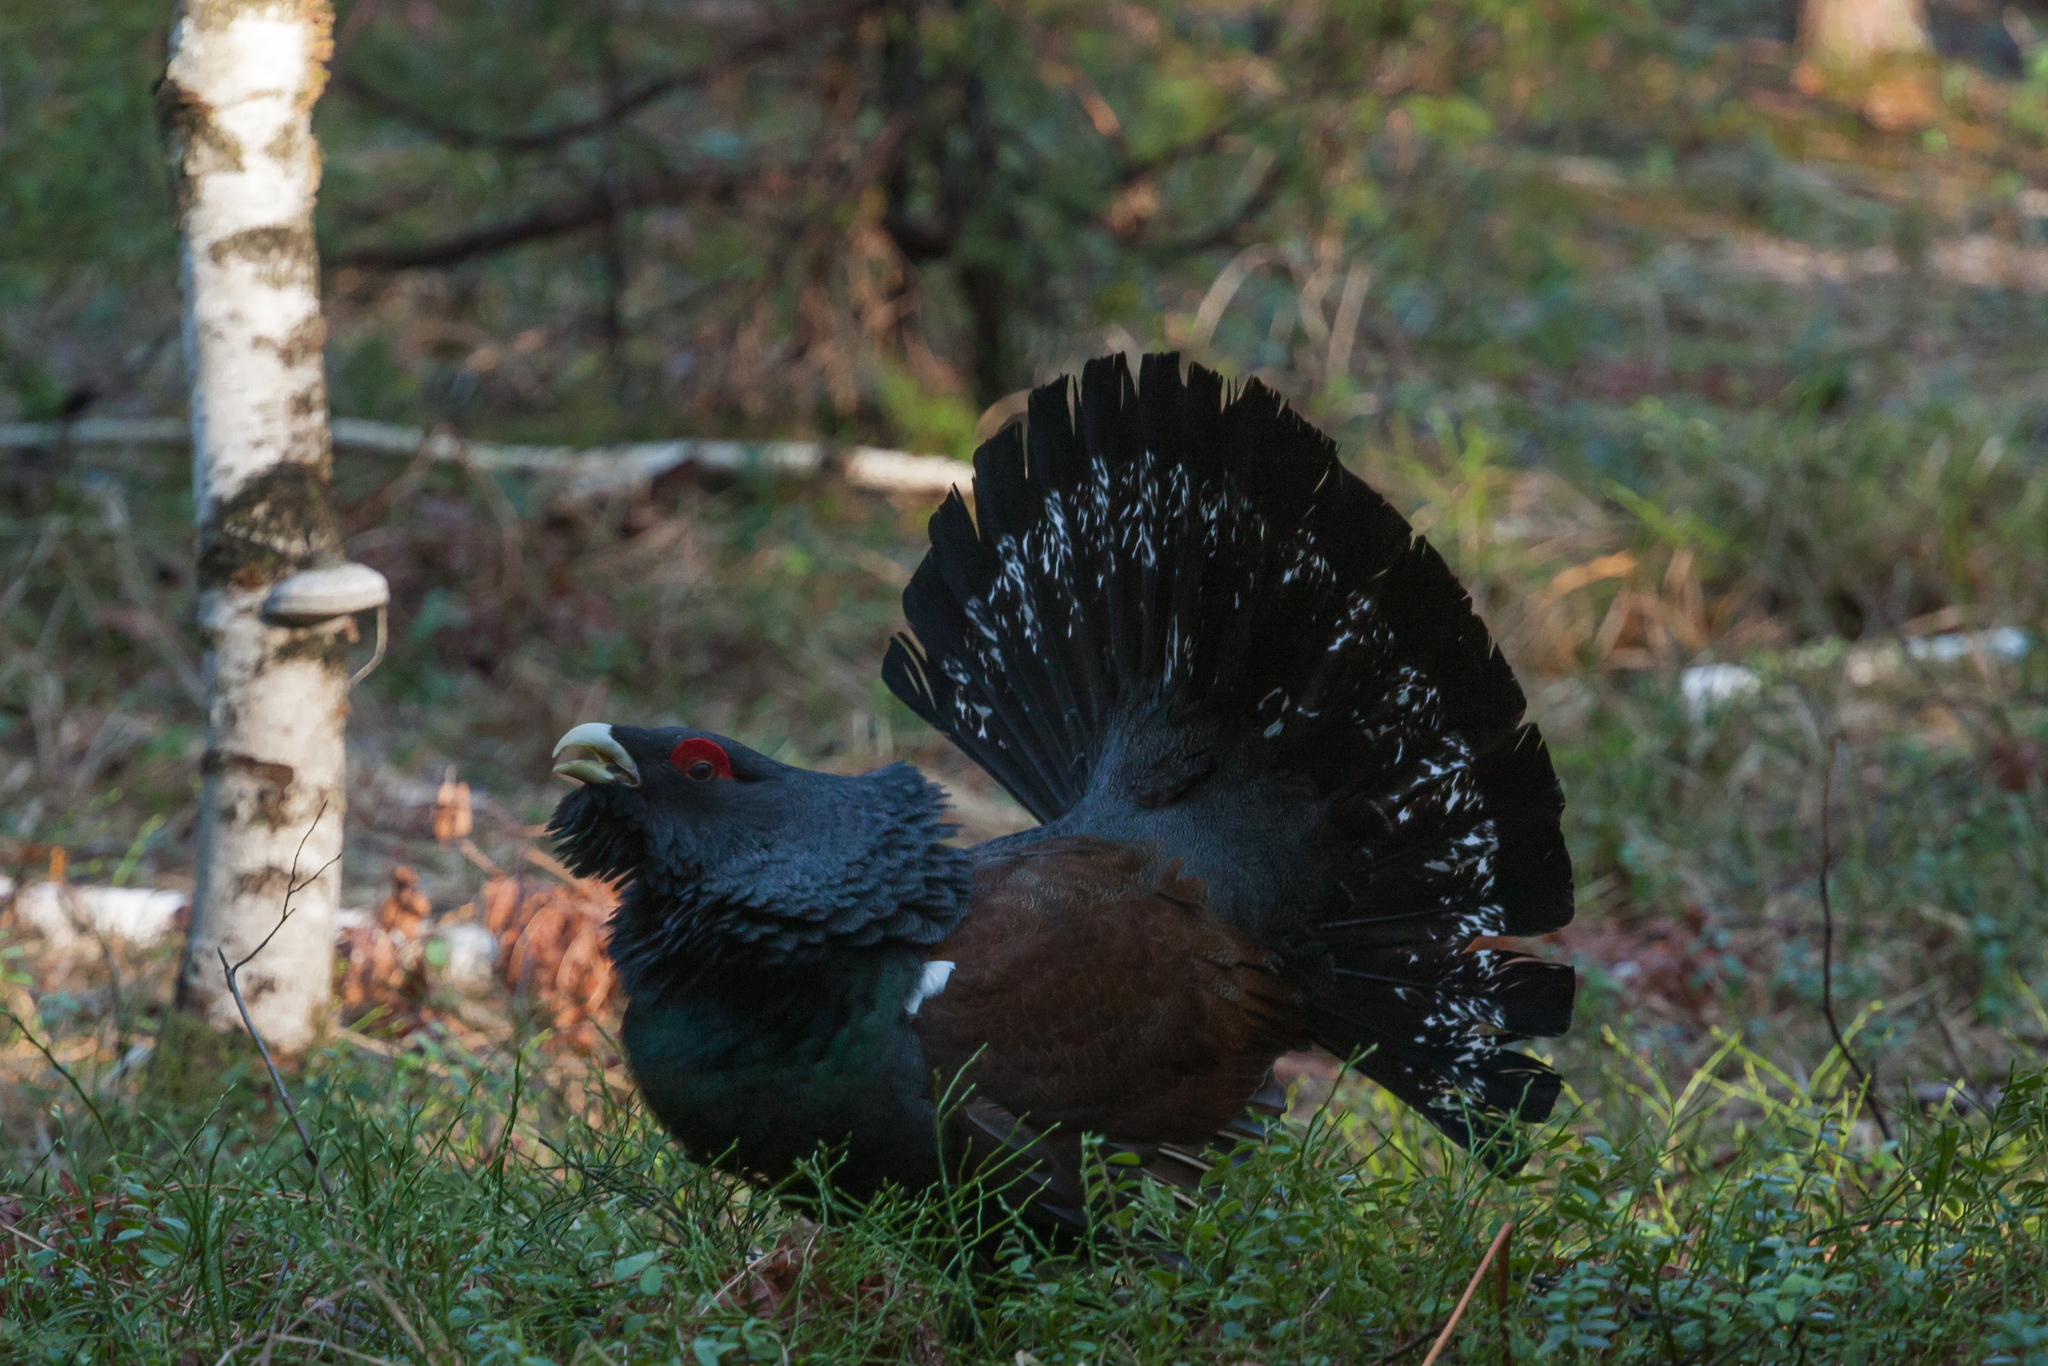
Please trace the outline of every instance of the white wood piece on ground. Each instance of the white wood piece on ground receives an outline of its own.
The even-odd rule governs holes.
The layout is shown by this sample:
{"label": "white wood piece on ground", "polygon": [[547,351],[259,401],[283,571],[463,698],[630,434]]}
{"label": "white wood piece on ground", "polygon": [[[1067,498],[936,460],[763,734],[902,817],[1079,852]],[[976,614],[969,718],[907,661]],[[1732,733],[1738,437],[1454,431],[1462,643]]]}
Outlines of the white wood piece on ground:
{"label": "white wood piece on ground", "polygon": [[1855,71],[1888,57],[1922,54],[1931,50],[1922,0],[1803,0],[1798,31],[1802,48],[1809,58],[1826,68]]}
{"label": "white wood piece on ground", "polygon": [[[636,491],[663,473],[687,465],[722,471],[766,470],[802,476],[823,475],[831,470],[833,448],[822,442],[677,439],[586,448],[523,445],[465,440],[455,434],[362,419],[334,418],[330,424],[333,448],[410,457],[423,451],[430,459],[452,463],[467,460],[480,469],[560,478],[564,496],[573,499]],[[843,450],[842,476],[852,485],[895,496],[940,498],[955,485],[968,486],[972,468],[952,458],[862,446]],[[0,423],[0,449],[55,445],[181,444],[190,437],[189,425],[176,419],[96,419],[68,423]]]}
{"label": "white wood piece on ground", "polygon": [[218,955],[249,962],[237,973],[252,1019],[273,1048],[289,1052],[311,1045],[330,998],[345,805],[346,670],[338,640],[344,621],[289,627],[265,623],[259,609],[273,585],[290,574],[340,556],[327,489],[330,459],[312,212],[320,172],[310,113],[325,80],[333,14],[325,0],[191,0],[174,18],[162,97],[182,239],[180,262],[201,585],[200,624],[207,646],[208,720],[191,921],[179,985],[179,1003],[225,1031],[243,1028]]}
{"label": "white wood piece on ground", "polygon": [[178,913],[190,904],[190,893],[173,889],[82,885],[42,881],[16,889],[10,879],[0,875],[0,904],[10,897],[17,922],[42,934],[46,942],[57,951],[69,950],[88,940],[96,952],[100,937],[142,945],[156,944],[171,931]]}

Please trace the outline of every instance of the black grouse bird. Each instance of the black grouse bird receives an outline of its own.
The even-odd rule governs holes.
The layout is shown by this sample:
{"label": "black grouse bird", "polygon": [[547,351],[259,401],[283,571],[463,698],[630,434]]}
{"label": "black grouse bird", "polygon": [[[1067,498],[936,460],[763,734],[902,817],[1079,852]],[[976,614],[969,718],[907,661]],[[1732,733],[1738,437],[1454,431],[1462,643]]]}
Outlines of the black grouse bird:
{"label": "black grouse bird", "polygon": [[[1567,1029],[1575,990],[1571,969],[1472,941],[1557,930],[1574,911],[1559,784],[1518,685],[1446,564],[1385,500],[1340,466],[1332,444],[1256,382],[1230,397],[1217,374],[1148,355],[1135,386],[1121,357],[1086,366],[1075,407],[1066,381],[1033,392],[1027,418],[982,445],[974,460],[976,513],[954,492],[930,521],[931,548],[903,596],[914,637],[893,642],[882,670],[893,692],[987,770],[1043,824],[966,850],[948,844],[941,791],[903,763],[855,777],[801,770],[691,728],[578,725],[560,740],[555,771],[582,781],[551,822],[572,869],[622,884],[609,947],[630,995],[622,1041],[646,1102],[691,1155],[758,1179],[781,1179],[824,1144],[842,1150],[834,1185],[863,1198],[888,1182],[919,1190],[957,1158],[1021,1153],[1044,1216],[1081,1221],[1080,1134],[1132,1149],[1151,1175],[1187,1184],[1213,1141],[1242,1129],[1280,1053],[1318,1043],[1496,1161],[1506,1120],[1546,1118],[1561,1088],[1553,1070],[1504,1044]],[[934,1106],[958,1076],[969,1098],[937,1126]]]}

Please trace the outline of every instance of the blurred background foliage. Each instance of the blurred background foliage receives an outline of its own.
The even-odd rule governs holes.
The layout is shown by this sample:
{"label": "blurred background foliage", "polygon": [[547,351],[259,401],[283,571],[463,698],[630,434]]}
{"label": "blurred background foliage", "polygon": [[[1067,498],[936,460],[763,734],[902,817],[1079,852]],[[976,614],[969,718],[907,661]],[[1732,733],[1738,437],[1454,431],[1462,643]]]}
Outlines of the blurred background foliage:
{"label": "blurred background foliage", "polygon": [[[2039,630],[2048,590],[2048,43],[2048,13],[1965,0],[1930,7],[1934,52],[1873,82],[1827,86],[1800,60],[1789,3],[1558,0],[1197,0],[1193,3],[354,0],[338,7],[331,86],[316,110],[326,167],[319,217],[334,411],[504,439],[582,442],[671,435],[805,436],[965,455],[1039,383],[1105,351],[1163,348],[1276,387],[1326,429],[1459,568],[1560,739],[1592,727],[1573,808],[1601,837],[1579,857],[1590,887],[1641,883],[1642,811],[1621,793],[1653,769],[1612,749],[1669,744],[1678,770],[1721,764],[1672,699],[1679,670],[1718,659],[1841,676],[1841,650],[1984,625]],[[854,766],[905,750],[938,767],[989,830],[1016,814],[930,743],[874,680],[923,509],[832,486],[672,477],[634,495],[568,506],[530,479],[351,453],[336,464],[350,551],[393,579],[395,649],[356,701],[365,782],[457,764],[533,816],[543,732],[607,709],[676,717]],[[177,878],[196,727],[185,467],[171,449],[74,449],[60,442],[6,452],[0,727],[19,849],[68,840],[117,864],[144,817],[163,817],[135,866]],[[0,422],[182,412],[174,234],[150,107],[167,15],[154,0],[0,4]],[[1968,705],[1907,673],[1908,709],[1862,727],[1874,741],[1958,746],[2026,789],[2040,719],[2010,678]],[[1795,826],[1813,813],[1813,742],[1779,775],[1738,745],[1725,772]],[[1704,788],[1650,809],[1673,824],[1665,851],[1694,845]],[[1802,723],[1815,737],[1856,731],[1855,707]]]}
{"label": "blurred background foliage", "polygon": [[[1488,470],[1550,470],[1626,521],[1638,553],[1716,527],[1688,564],[1711,598],[1741,591],[1797,634],[1883,631],[1961,600],[2035,595],[2044,572],[2038,538],[2000,535],[2046,514],[2037,453],[2048,410],[2031,377],[2048,282],[2041,260],[2048,67],[2025,7],[1954,0],[1931,14],[1941,49],[1908,100],[1850,102],[1799,94],[1789,5],[1346,0],[1330,3],[526,3],[360,0],[339,9],[332,87],[317,111],[327,166],[320,218],[337,414],[450,423],[473,434],[574,441],[669,435],[814,435],[965,455],[1024,389],[1105,350],[1168,347],[1275,386],[1372,462],[1403,443],[1437,461],[1443,432],[1474,433]],[[6,0],[0,201],[0,418],[178,411],[174,241],[149,108],[165,17],[153,0],[66,7]],[[1882,493],[1909,466],[1941,511],[1931,529]],[[1785,524],[1823,501],[1844,512],[1819,531]]]}
{"label": "blurred background foliage", "polygon": [[[1107,350],[1169,349],[1285,392],[1445,549],[1521,668],[1541,677],[1628,679],[1771,649],[2037,621],[2048,592],[2048,396],[2038,359],[2048,346],[2048,17],[2025,6],[1944,0],[1928,10],[1936,51],[1876,85],[1824,88],[1798,58],[1789,3],[1488,0],[1143,3],[693,0],[353,0],[338,7],[331,86],[316,111],[327,165],[319,216],[334,411],[500,438],[576,442],[673,435],[811,436],[965,455],[1039,383]],[[875,690],[867,652],[891,619],[916,510],[827,489],[660,487],[651,501],[565,510],[519,479],[352,455],[338,463],[352,551],[393,577],[401,646],[366,693],[418,717],[474,696],[463,720],[491,730],[507,699],[617,697],[646,708],[764,708],[790,736],[906,722]],[[167,16],[155,0],[0,4],[0,421],[181,412],[174,235],[150,106]],[[0,736],[40,734],[36,771],[53,761],[61,715],[143,684],[190,620],[182,463],[169,450],[75,451],[60,443],[6,453],[11,669],[0,680]],[[95,646],[61,708],[26,660],[55,658],[75,628]],[[504,722],[513,770],[531,760],[521,715]]]}

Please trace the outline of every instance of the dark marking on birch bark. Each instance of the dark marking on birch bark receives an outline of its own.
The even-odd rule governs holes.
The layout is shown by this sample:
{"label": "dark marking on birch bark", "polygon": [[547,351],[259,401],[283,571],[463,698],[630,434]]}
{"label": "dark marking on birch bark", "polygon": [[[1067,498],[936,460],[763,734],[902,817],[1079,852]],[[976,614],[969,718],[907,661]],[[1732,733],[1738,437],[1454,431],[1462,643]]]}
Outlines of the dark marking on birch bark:
{"label": "dark marking on birch bark", "polygon": [[302,465],[327,471],[332,453],[330,428],[326,419],[326,395],[323,380],[309,391],[317,395],[317,411],[296,425],[284,455],[285,462]]}
{"label": "dark marking on birch bark", "polygon": [[329,501],[331,474],[325,460],[314,462],[289,461],[273,466],[216,506],[200,532],[197,575],[201,589],[232,586],[251,589],[265,587],[315,564],[338,559],[342,548]]}
{"label": "dark marking on birch bark", "polygon": [[246,229],[216,241],[208,250],[208,257],[216,265],[224,265],[233,260],[240,259],[256,265],[264,285],[281,289],[313,286],[317,281],[317,257],[313,233],[307,224],[271,225]]}
{"label": "dark marking on birch bark", "polygon": [[287,162],[299,155],[304,147],[305,137],[296,127],[287,126],[280,129],[263,149],[266,156],[278,161]]}
{"label": "dark marking on birch bark", "polygon": [[276,899],[281,907],[283,899],[290,892],[294,880],[291,870],[282,867],[272,866],[257,871],[240,874],[235,878],[235,892],[237,897],[251,896],[266,899]]}
{"label": "dark marking on birch bark", "polygon": [[[358,634],[352,629],[345,631],[324,624],[295,630],[292,638],[278,647],[271,657],[273,663],[311,661],[331,670],[346,671],[350,643]],[[341,622],[353,629],[353,619],[342,617]]]}
{"label": "dark marking on birch bark", "polygon": [[208,775],[227,772],[242,773],[258,781],[281,789],[288,788],[296,778],[294,767],[279,762],[262,760],[244,754],[209,751],[201,759],[201,773]]}
{"label": "dark marking on birch bark", "polygon": [[274,344],[281,363],[288,367],[295,367],[322,354],[326,338],[326,330],[323,318],[316,314],[306,318],[291,331],[282,342]]}
{"label": "dark marking on birch bark", "polygon": [[244,976],[238,972],[238,981],[243,989],[244,999],[253,1004],[279,989],[279,981],[273,974],[251,974]]}
{"label": "dark marking on birch bark", "polygon": [[232,824],[248,820],[276,831],[293,823],[287,808],[287,799],[296,774],[292,766],[237,753],[209,751],[201,759],[201,773],[210,777],[233,772],[252,780],[253,810],[246,810],[241,802],[223,803],[219,814],[222,821]]}
{"label": "dark marking on birch bark", "polygon": [[159,81],[153,93],[159,135],[166,152],[177,219],[181,224],[192,203],[193,187],[205,175],[216,171],[239,172],[244,169],[243,150],[238,140],[219,126],[214,107],[175,80],[167,78]]}

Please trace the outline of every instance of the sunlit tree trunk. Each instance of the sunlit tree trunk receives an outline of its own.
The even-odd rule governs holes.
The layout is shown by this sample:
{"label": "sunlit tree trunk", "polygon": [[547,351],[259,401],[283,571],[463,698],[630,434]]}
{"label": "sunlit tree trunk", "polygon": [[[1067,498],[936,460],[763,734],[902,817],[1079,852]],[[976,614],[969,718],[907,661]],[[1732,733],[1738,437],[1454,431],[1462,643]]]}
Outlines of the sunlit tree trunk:
{"label": "sunlit tree trunk", "polygon": [[325,82],[333,15],[326,0],[190,0],[174,15],[168,69],[159,97],[182,233],[183,339],[190,380],[200,622],[207,645],[208,723],[197,842],[197,883],[178,993],[179,1004],[221,1028],[241,1028],[218,954],[235,963],[264,945],[237,975],[256,1025],[275,1048],[296,1051],[312,1041],[330,995],[344,810],[345,616],[299,625],[275,625],[262,614],[266,596],[286,577],[339,560],[339,540],[330,498],[330,453],[312,212],[321,169],[309,115]]}
{"label": "sunlit tree trunk", "polygon": [[1800,17],[1800,38],[1804,56],[1823,70],[1858,71],[1886,58],[1923,53],[1929,49],[1922,0],[1803,0]]}

